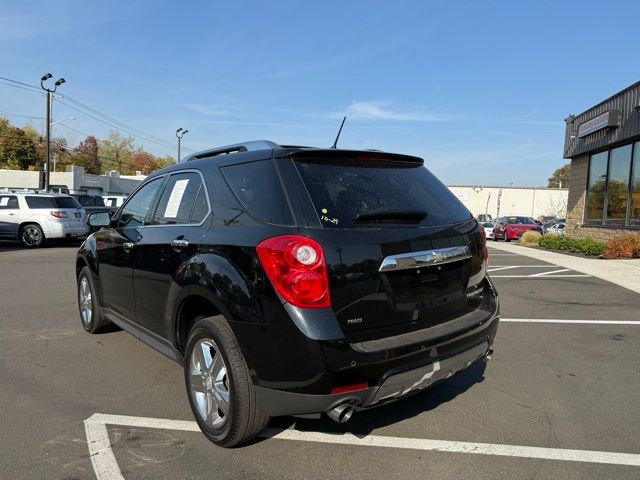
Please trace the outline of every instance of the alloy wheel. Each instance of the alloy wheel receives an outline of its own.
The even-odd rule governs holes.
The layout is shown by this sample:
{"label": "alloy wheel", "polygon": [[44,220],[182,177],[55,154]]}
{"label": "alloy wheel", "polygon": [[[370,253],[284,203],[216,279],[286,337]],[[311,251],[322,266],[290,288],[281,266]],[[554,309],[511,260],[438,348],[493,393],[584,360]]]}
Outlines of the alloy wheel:
{"label": "alloy wheel", "polygon": [[28,226],[23,229],[22,234],[22,239],[25,244],[29,246],[37,245],[40,241],[41,237],[40,233],[38,229],[32,226]]}
{"label": "alloy wheel", "polygon": [[81,317],[81,319],[86,328],[91,325],[92,315],[92,296],[90,286],[87,277],[83,276],[80,281],[79,288],[79,302]]}
{"label": "alloy wheel", "polygon": [[230,412],[230,400],[229,381],[227,373],[227,368],[219,348],[211,338],[202,338],[197,341],[192,350],[189,361],[189,380],[190,393],[199,416],[207,425],[215,429],[220,429],[226,422]]}

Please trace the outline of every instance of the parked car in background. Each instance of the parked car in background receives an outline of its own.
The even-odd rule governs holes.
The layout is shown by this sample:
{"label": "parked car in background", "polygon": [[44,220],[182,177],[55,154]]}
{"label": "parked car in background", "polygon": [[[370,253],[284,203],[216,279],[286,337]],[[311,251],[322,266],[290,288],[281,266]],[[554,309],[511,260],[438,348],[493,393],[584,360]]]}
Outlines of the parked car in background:
{"label": "parked car in background", "polygon": [[494,222],[493,221],[492,215],[488,214],[478,214],[476,218],[480,223],[490,222]]}
{"label": "parked car in background", "polygon": [[31,192],[9,192],[0,194],[0,238],[6,239],[19,240],[25,248],[36,248],[41,246],[46,239],[75,238],[89,234],[89,228],[86,223],[86,210],[71,196],[55,194]]}
{"label": "parked car in background", "polygon": [[103,195],[102,197],[106,206],[110,207],[114,207],[118,208],[123,204],[127,197],[122,195],[111,195],[105,196]]}
{"label": "parked car in background", "polygon": [[546,229],[546,233],[551,233],[559,235],[564,235],[565,233],[565,223],[556,223]]}
{"label": "parked car in background", "polygon": [[560,223],[564,225],[567,221],[563,218],[554,218],[554,219],[547,221],[543,226],[543,233],[547,233],[550,229],[557,227]]}
{"label": "parked car in background", "polygon": [[493,239],[493,235],[494,223],[490,222],[485,222],[481,224],[484,229],[486,237],[489,239]]}
{"label": "parked car in background", "polygon": [[[111,215],[116,212],[118,207],[113,207],[105,205],[104,200],[101,196],[97,195],[81,194],[70,194],[70,196],[74,197],[87,212],[87,214],[105,212],[109,213]],[[97,230],[90,227],[91,232],[95,231]]]}
{"label": "parked car in background", "polygon": [[510,241],[519,239],[526,231],[537,231],[542,234],[543,232],[542,227],[535,222],[532,218],[523,216],[506,216],[500,218],[494,227],[493,232],[493,241],[504,240],[508,242]]}
{"label": "parked car in background", "polygon": [[[264,140],[197,152],[176,165],[152,173],[127,200],[113,219],[103,213],[91,214],[90,224],[103,227],[84,242],[75,260],[80,317],[84,330],[96,334],[114,323],[183,366],[187,396],[196,421],[206,438],[226,448],[243,443],[258,435],[272,416],[295,415],[318,419],[324,413],[337,422],[347,421],[353,412],[382,405],[420,391],[489,356],[499,323],[499,300],[487,270],[488,252],[483,229],[459,200],[416,157],[391,153],[282,146]],[[96,375],[105,370],[103,365],[95,364]]]}

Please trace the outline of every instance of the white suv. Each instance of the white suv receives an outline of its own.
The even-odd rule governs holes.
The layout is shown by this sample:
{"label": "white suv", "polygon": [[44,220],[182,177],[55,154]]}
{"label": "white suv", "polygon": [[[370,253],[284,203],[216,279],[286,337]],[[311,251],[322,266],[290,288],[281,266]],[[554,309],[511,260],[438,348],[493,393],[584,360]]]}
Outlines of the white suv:
{"label": "white suv", "polygon": [[65,195],[30,192],[0,192],[0,238],[19,240],[26,248],[36,248],[41,246],[45,239],[62,238],[74,238],[88,234],[89,228],[86,222],[86,211],[80,205],[75,198]]}

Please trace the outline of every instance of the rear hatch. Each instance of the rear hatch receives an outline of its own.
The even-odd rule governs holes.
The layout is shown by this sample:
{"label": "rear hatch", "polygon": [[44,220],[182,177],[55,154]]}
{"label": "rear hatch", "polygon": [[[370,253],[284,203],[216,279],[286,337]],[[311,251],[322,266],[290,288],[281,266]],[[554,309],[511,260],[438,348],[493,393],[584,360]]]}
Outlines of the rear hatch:
{"label": "rear hatch", "polygon": [[397,335],[451,321],[479,308],[485,281],[484,245],[483,231],[470,213],[448,189],[424,167],[422,160],[414,157],[365,152],[325,151],[306,151],[294,155],[294,162],[320,221],[321,228],[302,228],[301,233],[316,239],[323,247],[328,265],[332,307],[348,339],[357,342]]}
{"label": "rear hatch", "polygon": [[78,227],[84,225],[86,222],[86,211],[75,198],[68,196],[59,196],[52,198],[56,206],[56,210],[61,212],[61,219],[66,226],[71,227]]}

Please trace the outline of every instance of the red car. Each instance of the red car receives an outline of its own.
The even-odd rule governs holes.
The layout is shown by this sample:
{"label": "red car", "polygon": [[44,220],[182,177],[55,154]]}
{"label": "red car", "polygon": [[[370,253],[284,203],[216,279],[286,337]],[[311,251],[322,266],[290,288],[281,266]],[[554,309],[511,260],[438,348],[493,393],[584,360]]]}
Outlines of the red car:
{"label": "red car", "polygon": [[542,227],[535,223],[533,219],[529,217],[517,216],[507,216],[499,219],[493,230],[493,241],[504,240],[508,242],[510,241],[519,239],[526,231],[536,231],[542,234]]}

